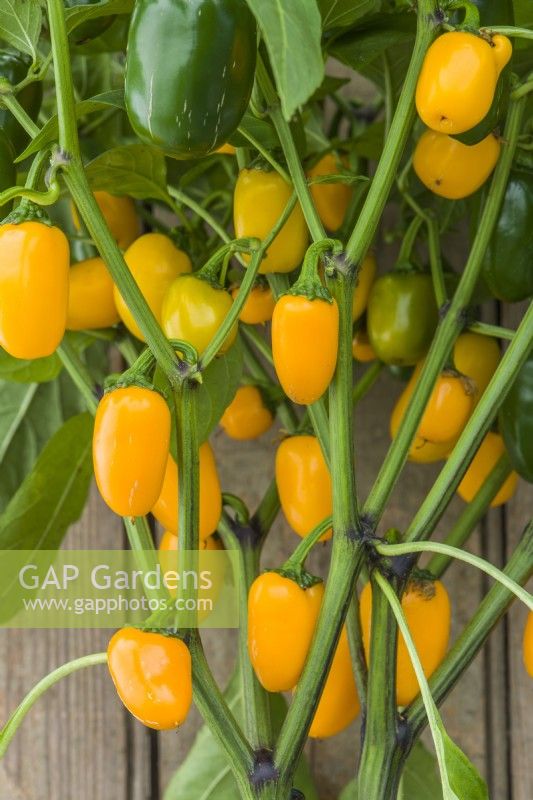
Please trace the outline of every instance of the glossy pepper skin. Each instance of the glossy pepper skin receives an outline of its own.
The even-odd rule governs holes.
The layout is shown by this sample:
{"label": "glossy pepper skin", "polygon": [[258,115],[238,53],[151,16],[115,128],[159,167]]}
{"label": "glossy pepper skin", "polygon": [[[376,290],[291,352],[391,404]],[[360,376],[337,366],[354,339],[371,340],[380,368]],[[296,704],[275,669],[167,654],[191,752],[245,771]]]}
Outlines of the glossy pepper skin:
{"label": "glossy pepper skin", "polygon": [[[222,502],[220,482],[213,450],[208,442],[204,442],[199,448],[200,498],[199,529],[201,540],[206,540],[217,528],[222,509]],[[151,509],[152,514],[165,529],[176,535],[178,534],[178,474],[177,465],[172,455],[168,455],[161,490]]]}
{"label": "glossy pepper skin", "polygon": [[421,119],[430,129],[447,134],[459,134],[469,130],[483,120],[491,108],[499,76],[512,56],[512,45],[506,36],[494,35],[491,43],[473,33],[454,31],[440,35],[427,51],[416,89],[416,106]]}
{"label": "glossy pepper skin", "polygon": [[533,353],[522,367],[505,400],[500,411],[500,428],[512,466],[526,481],[533,482]]}
{"label": "glossy pepper skin", "polygon": [[69,275],[69,293],[67,319],[67,330],[87,330],[111,327],[120,321],[114,298],[114,285],[112,279],[103,259],[97,257],[78,262],[71,267]]}
{"label": "glossy pepper skin", "polygon": [[[127,196],[113,195],[105,191],[94,191],[94,197],[98,205],[114,239],[122,250],[126,250],[140,235],[140,222],[133,199]],[[80,231],[81,225],[77,211],[73,204],[72,209],[73,222],[76,228]]]}
{"label": "glossy pepper skin", "polygon": [[192,702],[192,677],[191,658],[188,648],[182,640],[157,633],[147,632],[132,628],[125,628],[115,633],[108,645],[108,667],[119,697],[130,713],[146,726],[156,730],[169,730],[179,727],[186,719]]}
{"label": "glossy pepper skin", "polygon": [[324,591],[323,583],[317,583],[305,590],[293,580],[276,572],[268,571],[257,577],[250,588],[248,599],[248,653],[258,680],[266,690],[272,692],[289,691],[296,686],[304,666],[316,626]]}
{"label": "glossy pepper skin", "polygon": [[[466,502],[471,503],[494,467],[505,452],[505,446],[502,438],[498,433],[488,432],[476,453],[457,489],[459,496]],[[513,471],[506,480],[492,501],[490,507],[498,507],[508,502],[515,493],[518,482],[518,475]]]}
{"label": "glossy pepper skin", "polygon": [[429,274],[397,269],[382,276],[376,280],[370,293],[367,312],[367,331],[371,344],[379,359],[386,363],[403,366],[416,364],[427,352],[438,321],[438,314],[431,277]]}
{"label": "glossy pepper skin", "polygon": [[[305,537],[323,520],[332,513],[332,495],[331,478],[318,441],[314,436],[296,435],[286,439],[279,445],[276,455],[275,469],[276,479],[282,509],[289,524],[298,535]],[[321,539],[325,540],[331,538],[332,533],[330,529]]]}
{"label": "glossy pepper skin", "polygon": [[353,299],[352,312],[353,321],[357,321],[360,318],[366,309],[368,304],[370,294],[377,270],[377,265],[375,257],[373,253],[368,253],[364,258],[357,276]]}
{"label": "glossy pepper skin", "polygon": [[345,627],[343,627],[326,682],[312,723],[309,732],[309,738],[328,738],[339,733],[350,725],[360,712],[360,705],[353,672],[347,632]]}
{"label": "glossy pepper skin", "polygon": [[[234,225],[236,238],[255,237],[263,239],[268,235],[283,212],[293,193],[293,187],[284,180],[277,172],[258,169],[242,169],[236,183],[234,195]],[[286,222],[268,249],[259,271],[263,273],[287,273],[299,267],[304,258],[308,242],[308,232],[301,206],[297,203]],[[248,262],[250,257],[244,256]]]}
{"label": "glossy pepper skin", "polygon": [[[88,20],[75,28],[72,35],[73,42],[78,45],[82,44],[96,38],[105,32],[111,25],[117,16],[113,15],[107,15]],[[92,5],[98,3],[100,0],[64,0],[65,8],[69,9],[84,5]]]}
{"label": "glossy pepper skin", "polygon": [[[276,302],[269,286],[257,285],[252,289],[245,302],[239,316],[240,321],[249,324],[262,324],[271,320]],[[232,290],[232,296],[235,300],[239,290],[236,288]]]}
{"label": "glossy pepper skin", "polygon": [[[25,79],[31,64],[31,57],[21,54],[15,54],[11,52],[0,50],[0,78],[7,80],[13,87]],[[12,114],[7,108],[0,107],[0,127],[4,131],[14,147],[17,154],[21,152],[29,140],[29,136]],[[43,81],[36,81],[26,85],[17,95],[17,100],[33,121],[36,121],[41,107],[43,96]]]}
{"label": "glossy pepper skin", "polygon": [[[433,443],[421,437],[419,430],[409,449],[408,459],[416,463],[434,463],[443,460],[449,455],[455,444],[455,439],[449,442]],[[416,378],[414,373],[397,401],[392,412],[390,422],[390,433],[391,439],[395,439],[410,399],[413,392]]]}
{"label": "glossy pepper skin", "polygon": [[[217,332],[233,303],[231,295],[221,287],[215,287],[209,282],[193,275],[179,276],[171,285],[164,298],[161,314],[162,327],[166,335],[172,339],[180,339],[189,342],[201,355]],[[231,347],[237,335],[238,326],[236,322],[230,330],[218,352],[223,354]]]}
{"label": "glossy pepper skin", "polygon": [[[181,274],[190,272],[192,268],[191,261],[186,253],[176,247],[170,238],[160,233],[149,233],[141,236],[133,242],[125,252],[124,257],[130,271],[157,320],[161,325],[163,302],[166,294],[175,279]],[[119,314],[123,322],[133,335],[144,342],[144,337],[124,300],[116,286],[114,292],[115,303]]]}
{"label": "glossy pepper skin", "polygon": [[[451,609],[448,594],[443,584],[439,581],[427,581],[410,581],[401,599],[402,608],[426,677],[430,677],[445,657],[449,641],[451,625]],[[407,706],[419,693],[419,685],[401,632],[398,637],[396,679],[397,702],[398,706]],[[370,583],[366,583],[360,597],[360,615],[365,653],[368,663],[370,651],[372,606],[372,589]]]}
{"label": "glossy pepper skin", "polygon": [[309,299],[302,295],[286,294],[277,301],[272,318],[272,350],[274,366],[281,385],[284,391],[293,402],[306,405],[316,402],[326,391],[333,377],[337,360],[339,320],[338,306],[335,300],[331,302],[322,298]]}
{"label": "glossy pepper skin", "polygon": [[500,141],[492,133],[478,143],[469,146],[445,134],[429,130],[422,135],[415,150],[413,165],[415,172],[423,184],[436,195],[453,200],[463,199],[474,193],[485,183],[496,166],[501,150]]}
{"label": "glossy pepper skin", "polygon": [[470,386],[463,377],[453,373],[443,372],[437,379],[421,420],[418,431],[420,437],[436,444],[450,442],[460,434],[468,421],[473,408],[473,398]]}
{"label": "glossy pepper skin", "polygon": [[16,182],[16,170],[14,162],[15,156],[15,152],[12,144],[4,130],[0,127],[0,192],[5,190],[14,186]]}
{"label": "glossy pepper skin", "polygon": [[513,171],[507,185],[500,215],[488,247],[483,264],[483,277],[494,297],[507,302],[517,302],[533,296],[533,238],[531,234],[533,227],[533,171],[521,168]]}
{"label": "glossy pepper skin", "polygon": [[141,386],[129,386],[115,389],[105,394],[100,402],[96,413],[93,440],[93,459],[96,482],[103,499],[114,512],[125,517],[143,516],[149,513],[161,492],[169,450],[171,421],[169,408],[161,395],[155,391]]}
{"label": "glossy pepper skin", "polygon": [[[343,222],[353,193],[350,185],[340,183],[319,183],[311,184],[310,189],[313,200],[320,218],[326,229],[335,233],[341,226]],[[314,166],[310,168],[307,174],[310,179],[331,175],[340,174],[344,166],[338,157],[333,153],[326,153]]]}
{"label": "glossy pepper skin", "polygon": [[271,428],[273,421],[273,415],[264,402],[260,390],[254,385],[239,387],[232,401],[225,411],[220,421],[220,425],[229,437],[236,440],[250,440],[258,438]]}
{"label": "glossy pepper skin", "polygon": [[454,345],[453,352],[453,361],[456,370],[469,378],[472,383],[473,394],[472,396],[474,408],[481,398],[494,374],[502,357],[497,339],[473,332],[466,332],[459,335]]}
{"label": "glossy pepper skin", "polygon": [[530,610],[527,620],[524,632],[523,645],[523,654],[524,664],[529,675],[533,678],[533,612]]}
{"label": "glossy pepper skin", "polygon": [[[244,0],[140,0],[135,6],[128,37],[125,88],[126,109],[133,128],[142,140],[159,147],[169,155],[179,159],[197,158],[217,150],[236,130],[248,105],[254,81],[256,54],[256,27],[254,18]],[[156,42],[157,46],[147,46],[147,42]]]}
{"label": "glossy pepper skin", "polygon": [[67,238],[59,228],[37,221],[27,221],[19,224],[7,223],[0,225],[0,345],[11,355],[20,359],[34,359],[51,355],[60,343],[64,335],[67,315],[69,268],[69,246]]}

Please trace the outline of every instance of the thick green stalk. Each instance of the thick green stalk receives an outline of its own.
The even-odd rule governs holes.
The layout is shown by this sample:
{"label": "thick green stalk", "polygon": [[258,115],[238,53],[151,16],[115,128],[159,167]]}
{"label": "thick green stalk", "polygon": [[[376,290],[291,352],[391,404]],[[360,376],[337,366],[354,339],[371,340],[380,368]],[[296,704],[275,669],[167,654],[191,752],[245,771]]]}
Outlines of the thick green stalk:
{"label": "thick green stalk", "polygon": [[388,800],[395,797],[400,775],[400,760],[398,751],[397,734],[398,719],[396,700],[396,651],[398,630],[394,616],[389,613],[389,605],[385,596],[376,582],[372,579],[372,615],[370,659],[371,667],[368,672],[367,703],[362,754],[358,774],[358,792],[360,797],[376,800]]}
{"label": "thick green stalk", "polygon": [[249,590],[259,571],[259,554],[254,545],[255,538],[253,529],[240,528],[244,536],[237,536],[229,519],[224,514],[218,526],[226,548],[237,552],[237,573],[234,578],[239,590],[240,608],[239,647],[239,666],[243,685],[246,726],[245,727],[247,737],[255,749],[272,748],[272,732],[270,722],[270,710],[268,695],[259,682],[252,667],[248,652],[248,617],[247,602]]}
{"label": "thick green stalk", "polygon": [[360,618],[359,601],[356,590],[353,591],[347,616],[346,625],[350,650],[356,684],[361,705],[363,715],[366,716],[368,678],[368,672],[363,643],[362,631]]}
{"label": "thick green stalk", "polygon": [[451,304],[439,326],[412,395],[398,433],[391,445],[363,510],[377,523],[386,503],[400,475],[410,447],[437,377],[443,367],[455,340],[465,324],[465,313],[478,280],[485,252],[497,219],[510,172],[525,105],[522,99],[511,104],[503,139],[504,143],[500,160],[496,168],[484,210],[468,260]]}
{"label": "thick green stalk", "polygon": [[[468,539],[486,513],[492,501],[512,471],[508,458],[505,453],[495,466],[472,501],[468,503],[452,528],[444,540],[445,544],[456,547],[461,547]],[[426,567],[435,577],[440,578],[454,559],[449,555],[441,554],[434,554]]]}
{"label": "thick green stalk", "polygon": [[[351,309],[355,269],[340,270],[348,265],[344,261],[337,272],[334,292],[339,308],[340,320],[338,365],[330,394],[330,447],[332,471],[334,536],[330,572],[316,632],[308,659],[278,740],[276,759],[282,782],[292,775],[300,754],[320,696],[348,608],[356,577],[362,561],[360,542],[361,533],[357,509],[353,456],[352,396]],[[347,260],[358,263],[367,250],[389,193],[414,114],[414,93],[416,82],[425,52],[434,35],[435,25],[433,0],[420,0],[418,32],[411,65],[376,175],[362,212],[364,223],[356,225],[357,241]],[[285,154],[300,202],[306,203],[307,185],[304,192],[296,180],[298,173],[291,150],[287,147]],[[281,122],[277,131],[283,144]],[[306,215],[313,217],[309,207]]]}
{"label": "thick green stalk", "polygon": [[133,278],[93,196],[84,171],[80,153],[76,122],[74,94],[68,41],[62,0],[48,0],[49,21],[53,55],[59,125],[59,140],[61,152],[58,158],[65,177],[65,181],[82,218],[101,255],[105,260],[113,278],[144,335],[158,362],[173,385],[177,382],[178,364],[176,356]]}
{"label": "thick green stalk", "polygon": [[359,264],[371,245],[387,200],[396,177],[405,145],[415,118],[415,104],[414,97],[416,84],[425,54],[437,32],[438,22],[435,12],[437,7],[436,0],[418,0],[418,17],[417,34],[410,63],[388,135],[385,141],[381,157],[359,217],[346,248],[346,257],[351,263]]}
{"label": "thick green stalk", "polygon": [[[244,798],[249,796],[248,775],[253,765],[253,753],[240,728],[214,680],[206,660],[199,632],[193,619],[185,615],[183,634],[191,654],[193,669],[193,683],[194,699],[204,719],[226,752],[232,770]],[[185,570],[191,567],[192,553],[198,551],[199,545],[199,448],[197,434],[195,392],[198,384],[185,379],[175,392],[177,419],[177,457],[178,473],[180,477],[178,491],[178,556],[180,560],[180,569]]]}
{"label": "thick green stalk", "polygon": [[330,571],[318,624],[312,647],[277,743],[276,762],[282,781],[291,777],[300,755],[320,697],[348,609],[354,583],[362,558],[359,536],[359,522],[355,486],[355,474],[353,444],[352,403],[352,355],[351,351],[352,297],[353,286],[348,276],[338,271],[332,289],[339,308],[339,350],[336,372],[330,391],[330,446],[333,494],[333,547]]}
{"label": "thick green stalk", "polygon": [[[514,598],[512,592],[501,584],[497,582],[485,597],[478,609],[455,643],[443,662],[430,680],[430,689],[437,706],[441,703],[476,656],[490,633],[507,610]],[[523,586],[533,573],[533,523],[529,523],[520,542],[504,570],[505,574],[514,581]],[[422,699],[418,697],[406,710],[406,719],[414,741],[419,736],[426,724],[427,719]]]}

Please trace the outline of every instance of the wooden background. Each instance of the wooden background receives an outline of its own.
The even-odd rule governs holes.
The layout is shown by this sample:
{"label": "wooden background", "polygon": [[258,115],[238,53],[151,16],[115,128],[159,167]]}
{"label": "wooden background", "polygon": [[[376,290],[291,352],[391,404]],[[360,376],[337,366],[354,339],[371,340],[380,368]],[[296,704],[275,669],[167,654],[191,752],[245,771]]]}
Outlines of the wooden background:
{"label": "wooden background", "polygon": [[[119,702],[104,666],[82,671],[61,682],[40,700],[25,720],[0,767],[0,800],[159,800],[174,768],[181,762],[198,728],[199,718],[195,710],[179,732],[152,734],[127,715]],[[522,663],[521,646],[525,612],[516,603],[443,707],[444,719],[449,732],[487,778],[494,800],[532,800],[533,774],[530,761],[533,750],[533,682],[527,677]],[[5,720],[36,680],[68,659],[105,649],[110,634],[105,631],[1,631],[0,636],[0,720]],[[219,431],[213,436],[224,489],[241,495],[253,509],[272,473],[277,431],[271,431],[256,443],[234,443]],[[401,386],[389,376],[382,376],[356,414],[359,485],[362,496],[368,491],[388,444],[387,426],[389,413]],[[518,494],[505,510],[493,510],[471,541],[472,549],[503,565],[532,513],[532,488],[521,482]],[[357,723],[334,739],[309,745],[309,755],[323,800],[333,800],[353,773],[359,747],[359,727]],[[120,547],[124,541],[120,521],[108,512],[94,490],[84,518],[68,533],[68,547],[103,548]],[[390,504],[383,524],[404,529],[439,468],[408,464]],[[489,582],[470,566],[455,564],[446,576],[454,611],[454,632],[469,619]],[[229,673],[235,649],[235,631],[206,633],[206,648],[217,677],[223,683]],[[275,567],[297,541],[280,516],[268,543],[263,564]],[[457,497],[438,529],[443,535],[463,505]],[[328,556],[326,544],[313,558],[312,567],[324,571]]]}

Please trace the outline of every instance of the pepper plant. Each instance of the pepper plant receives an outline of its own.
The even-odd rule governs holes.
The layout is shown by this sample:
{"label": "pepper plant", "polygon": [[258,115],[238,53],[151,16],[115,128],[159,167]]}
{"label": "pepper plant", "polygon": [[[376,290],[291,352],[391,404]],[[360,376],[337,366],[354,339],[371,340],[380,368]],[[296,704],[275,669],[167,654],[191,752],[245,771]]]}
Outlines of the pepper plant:
{"label": "pepper plant", "polygon": [[[491,297],[508,302],[531,299],[533,17],[523,0],[397,0],[104,0],[98,3],[55,0],[0,0],[0,202],[7,212],[0,233],[0,368],[5,396],[30,416],[33,395],[62,407],[31,453],[25,453],[1,490],[0,543],[3,549],[57,549],[68,527],[82,512],[92,471],[88,450],[92,439],[95,477],[105,502],[123,518],[131,549],[140,565],[155,563],[149,513],[165,526],[165,545],[184,566],[197,566],[205,548],[235,550],[241,611],[236,675],[244,688],[244,718],[238,720],[210,671],[194,617],[149,617],[144,631],[129,627],[114,634],[108,653],[86,655],[43,678],[12,715],[0,734],[2,756],[28,710],[48,687],[75,670],[107,662],[120,697],[134,715],[153,729],[177,727],[186,718],[192,698],[228,761],[232,797],[285,800],[317,796],[300,760],[307,738],[332,736],[362,714],[361,747],[356,773],[341,797],[389,800],[400,795],[406,761],[427,725],[431,731],[444,799],[488,797],[484,780],[446,732],[438,709],[516,597],[533,610],[533,599],[524,587],[533,570],[533,525],[529,524],[503,572],[463,547],[490,505],[508,501],[519,477],[532,481],[531,396],[532,305],[515,330],[483,322],[479,306]],[[234,438],[252,438],[267,430],[276,415],[288,437],[278,447],[275,476],[254,513],[234,494],[222,493],[208,437],[218,422]],[[384,369],[400,370],[407,382],[392,414],[390,447],[366,499],[357,486],[357,463],[365,460],[354,425],[354,406],[367,392],[379,392],[379,376]],[[440,579],[455,558],[495,579],[485,599],[448,651],[450,601]],[[439,474],[406,530],[383,530],[382,517],[407,460],[442,463]],[[285,564],[263,573],[262,548],[281,507],[301,541]],[[370,101],[356,100],[329,71],[329,57],[374,83]],[[456,489],[468,504],[443,543],[431,538]],[[443,258],[449,234],[463,222],[472,232],[458,271]],[[331,540],[327,582],[306,571],[306,556],[322,540]],[[381,231],[397,253],[395,268],[377,279],[374,246]],[[272,705],[282,691],[294,692],[278,726]],[[7,430],[0,453],[20,453],[24,445]],[[119,350],[123,371],[108,377],[108,355]],[[525,635],[525,661],[532,670],[531,635]],[[433,554],[423,571],[417,561],[423,553]],[[179,789],[179,771],[167,797]],[[42,535],[52,515],[55,530]]]}

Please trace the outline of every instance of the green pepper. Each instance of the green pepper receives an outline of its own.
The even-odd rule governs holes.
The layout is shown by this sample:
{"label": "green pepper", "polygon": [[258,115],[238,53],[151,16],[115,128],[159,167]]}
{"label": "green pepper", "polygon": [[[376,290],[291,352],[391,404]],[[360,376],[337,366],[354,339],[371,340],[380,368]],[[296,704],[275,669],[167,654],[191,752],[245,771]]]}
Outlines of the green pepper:
{"label": "green pepper", "polygon": [[431,276],[411,269],[398,268],[378,278],[372,287],[367,308],[367,330],[370,341],[378,358],[387,364],[404,365],[414,365],[426,354],[438,322],[438,313]]}
{"label": "green pepper", "polygon": [[495,298],[509,302],[517,302],[533,295],[533,171],[522,168],[512,172],[506,190],[500,215],[488,247],[483,264],[483,276],[490,291]]}
{"label": "green pepper", "polygon": [[126,108],[132,127],[142,140],[159,147],[169,155],[179,159],[199,157],[214,151],[229,139],[240,123],[248,104],[253,86],[256,56],[256,27],[254,19],[244,0],[138,0],[132,18],[128,39],[125,88]]}
{"label": "green pepper", "polygon": [[500,427],[512,467],[526,480],[533,483],[533,353],[531,353],[518,375],[500,410]]}
{"label": "green pepper", "polygon": [[[16,182],[16,171],[14,163],[15,153],[11,142],[3,129],[0,128],[0,192],[5,190],[14,186]],[[5,207],[1,210],[5,213]]]}
{"label": "green pepper", "polygon": [[[7,80],[13,87],[25,79],[32,62],[30,57],[8,51],[0,51],[0,78]],[[4,131],[18,153],[26,146],[29,136],[8,109],[0,106],[0,126]],[[35,81],[25,86],[17,95],[17,100],[32,119],[36,121],[41,107],[43,92],[42,81]]]}
{"label": "green pepper", "polygon": [[[72,34],[72,40],[76,45],[80,45],[98,37],[110,27],[115,18],[115,15],[107,15],[88,20],[75,28]],[[73,8],[86,5],[93,5],[99,3],[101,0],[64,0],[65,8]]]}

